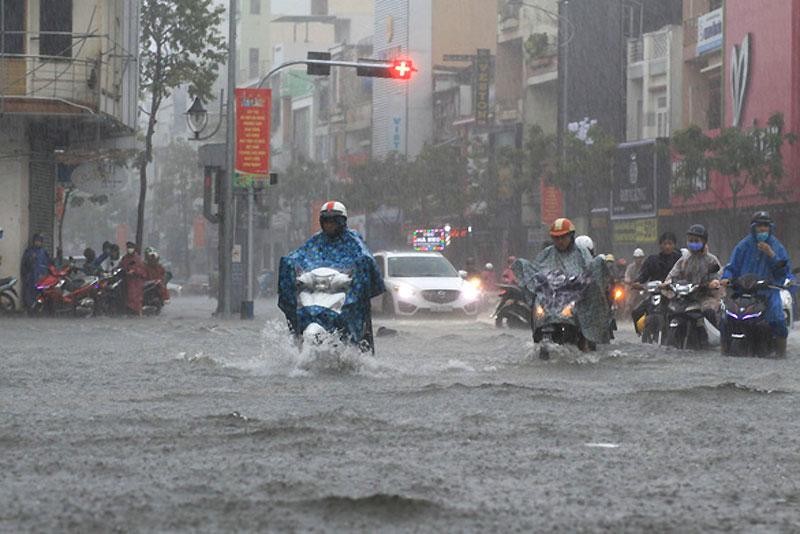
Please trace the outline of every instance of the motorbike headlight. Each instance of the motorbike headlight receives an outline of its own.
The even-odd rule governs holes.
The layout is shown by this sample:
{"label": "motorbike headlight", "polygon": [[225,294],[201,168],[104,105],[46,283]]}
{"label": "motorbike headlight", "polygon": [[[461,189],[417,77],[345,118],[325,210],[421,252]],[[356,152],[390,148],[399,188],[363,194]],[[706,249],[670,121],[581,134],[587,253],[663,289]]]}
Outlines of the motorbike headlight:
{"label": "motorbike headlight", "polygon": [[410,299],[414,297],[414,291],[411,287],[404,285],[394,286],[394,289],[400,299]]}
{"label": "motorbike headlight", "polygon": [[480,295],[480,290],[472,284],[468,283],[463,285],[462,291],[462,295],[466,300],[473,301],[478,299]]}
{"label": "motorbike headlight", "polygon": [[619,302],[623,300],[625,296],[625,293],[623,289],[619,287],[618,287],[614,290],[613,297],[614,301]]}
{"label": "motorbike headlight", "polygon": [[545,315],[545,311],[543,307],[541,305],[537,304],[535,308],[535,316],[537,320],[541,320],[544,319]]}
{"label": "motorbike headlight", "polygon": [[570,303],[564,307],[561,311],[561,315],[566,318],[572,317],[573,313],[574,305],[574,303]]}

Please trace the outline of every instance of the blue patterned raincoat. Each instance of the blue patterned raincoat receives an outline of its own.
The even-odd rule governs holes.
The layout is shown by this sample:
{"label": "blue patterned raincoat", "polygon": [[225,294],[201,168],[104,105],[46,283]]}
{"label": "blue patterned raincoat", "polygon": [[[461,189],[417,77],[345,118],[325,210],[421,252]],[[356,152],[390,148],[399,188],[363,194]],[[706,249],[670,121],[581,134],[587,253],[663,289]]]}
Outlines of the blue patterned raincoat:
{"label": "blue patterned raincoat", "polygon": [[[365,338],[365,322],[370,316],[370,299],[383,293],[385,288],[375,260],[362,237],[356,232],[345,227],[340,235],[334,238],[330,238],[320,231],[309,239],[305,244],[287,256],[281,258],[279,270],[279,308],[284,312],[292,332],[296,334],[301,334],[310,323],[325,317],[329,323],[321,325],[330,331],[338,330],[348,332],[351,340],[356,343]],[[311,310],[298,307],[296,278],[301,273],[321,267],[327,267],[349,272],[353,281],[340,314],[323,310]]]}

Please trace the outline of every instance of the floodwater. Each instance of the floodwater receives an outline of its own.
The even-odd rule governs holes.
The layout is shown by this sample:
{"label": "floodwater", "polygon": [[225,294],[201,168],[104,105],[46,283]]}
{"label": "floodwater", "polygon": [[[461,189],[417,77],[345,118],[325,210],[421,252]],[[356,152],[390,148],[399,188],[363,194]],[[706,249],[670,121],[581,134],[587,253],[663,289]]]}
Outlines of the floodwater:
{"label": "floodwater", "polygon": [[0,531],[375,531],[691,531],[800,532],[800,339],[793,334],[786,360],[730,359],[712,352],[692,353],[638,345],[631,331],[623,329],[615,343],[587,356],[563,350],[549,363],[533,358],[528,331],[496,330],[489,320],[377,321],[396,330],[396,335],[377,338],[377,358],[348,354],[341,360],[314,360],[292,348],[272,303],[260,302],[255,323],[209,319],[212,300],[184,297],[172,302],[161,318],[73,320],[4,319],[0,330]]}

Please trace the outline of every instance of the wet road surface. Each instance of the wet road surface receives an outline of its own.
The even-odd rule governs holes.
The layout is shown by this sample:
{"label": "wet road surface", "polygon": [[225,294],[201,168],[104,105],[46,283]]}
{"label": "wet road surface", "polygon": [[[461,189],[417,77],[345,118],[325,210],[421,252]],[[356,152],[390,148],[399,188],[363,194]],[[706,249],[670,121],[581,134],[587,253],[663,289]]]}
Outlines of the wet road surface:
{"label": "wet road surface", "polygon": [[197,297],[177,298],[160,318],[73,320],[2,319],[0,325],[0,531],[97,531],[364,530],[409,531],[521,530],[530,531],[727,531],[800,532],[800,339],[792,334],[786,360],[730,359],[712,352],[690,353],[639,345],[628,329],[611,345],[587,356],[564,350],[550,363],[533,358],[528,331],[496,330],[489,320],[375,321],[397,330],[396,335],[377,338],[377,359],[348,354],[341,360],[307,359],[291,346],[272,303],[259,301],[255,323],[209,319],[213,301]]}

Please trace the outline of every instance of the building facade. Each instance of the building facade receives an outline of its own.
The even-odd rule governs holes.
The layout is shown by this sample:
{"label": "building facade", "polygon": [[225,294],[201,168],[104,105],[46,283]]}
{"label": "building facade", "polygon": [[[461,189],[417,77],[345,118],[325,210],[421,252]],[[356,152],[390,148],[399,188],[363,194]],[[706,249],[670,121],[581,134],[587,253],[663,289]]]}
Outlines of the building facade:
{"label": "building facade", "polygon": [[1,273],[17,274],[22,254],[34,232],[45,234],[47,246],[52,249],[55,229],[57,158],[65,157],[78,164],[82,158],[93,158],[107,149],[132,148],[132,135],[136,126],[138,91],[139,2],[126,0],[5,0],[0,51],[0,187],[0,225],[4,230],[4,237],[0,241]]}

